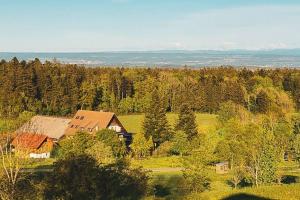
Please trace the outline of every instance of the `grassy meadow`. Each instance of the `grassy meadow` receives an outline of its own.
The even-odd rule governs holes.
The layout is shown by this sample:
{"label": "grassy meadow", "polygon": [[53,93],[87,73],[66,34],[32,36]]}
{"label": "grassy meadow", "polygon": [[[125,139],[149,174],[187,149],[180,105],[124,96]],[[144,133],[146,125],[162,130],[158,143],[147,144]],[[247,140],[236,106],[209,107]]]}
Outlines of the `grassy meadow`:
{"label": "grassy meadow", "polygon": [[[142,124],[144,119],[144,115],[142,114],[138,114],[134,115],[124,115],[118,116],[119,120],[120,120],[127,130],[129,132],[133,133],[137,133],[142,131]],[[196,122],[198,125],[199,132],[206,132],[210,130],[214,130],[216,125],[217,120],[216,119],[217,115],[202,113],[196,113]],[[178,117],[178,115],[174,113],[167,113],[167,118],[172,128],[175,124]]]}

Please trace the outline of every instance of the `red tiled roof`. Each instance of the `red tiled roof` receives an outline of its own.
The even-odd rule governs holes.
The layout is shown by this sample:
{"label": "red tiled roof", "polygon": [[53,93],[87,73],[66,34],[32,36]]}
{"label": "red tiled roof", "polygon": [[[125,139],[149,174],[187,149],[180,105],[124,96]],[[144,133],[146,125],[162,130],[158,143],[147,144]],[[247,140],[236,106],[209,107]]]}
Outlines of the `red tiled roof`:
{"label": "red tiled roof", "polygon": [[47,138],[47,136],[46,135],[30,133],[20,133],[22,134],[18,134],[14,139],[11,144],[15,147],[18,148],[34,149],[38,149],[43,143]]}

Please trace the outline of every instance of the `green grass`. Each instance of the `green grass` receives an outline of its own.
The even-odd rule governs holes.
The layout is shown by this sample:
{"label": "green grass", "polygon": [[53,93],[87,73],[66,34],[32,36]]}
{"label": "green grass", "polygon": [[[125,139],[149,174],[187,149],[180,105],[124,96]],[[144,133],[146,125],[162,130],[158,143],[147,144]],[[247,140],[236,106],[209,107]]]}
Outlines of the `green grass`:
{"label": "green grass", "polygon": [[216,200],[235,196],[239,197],[234,199],[245,199],[245,194],[248,195],[252,195],[258,198],[255,198],[258,199],[261,197],[271,199],[293,200],[300,199],[300,184],[291,184],[289,185],[279,185],[261,186],[257,188],[253,187],[250,187],[242,189],[226,189],[225,191],[223,187],[222,190],[208,191],[201,194],[194,194],[189,196],[189,199],[199,199]]}
{"label": "green grass", "polygon": [[47,159],[30,159],[29,163],[24,167],[30,169],[37,168],[51,168],[53,164],[56,160],[55,158],[49,158]]}
{"label": "green grass", "polygon": [[135,167],[142,167],[146,169],[161,168],[175,168],[182,167],[181,157],[177,156],[171,156],[169,157],[151,157],[144,159],[140,160],[134,159],[131,160],[131,165]]}
{"label": "green grass", "polygon": [[[118,116],[119,119],[124,126],[129,132],[134,133],[142,132],[142,124],[144,119],[144,115],[142,114],[139,114],[135,115],[128,115]],[[196,113],[196,124],[197,122],[199,132],[206,132],[210,130],[214,130],[216,125],[217,121],[216,119],[217,115],[202,113]],[[173,128],[175,124],[178,117],[178,114],[172,113],[168,113],[167,116],[169,123]]]}
{"label": "green grass", "polygon": [[[272,199],[300,199],[300,171],[298,165],[293,162],[285,162],[281,164],[280,169],[283,175],[289,175],[295,177],[296,183],[284,184],[279,185],[277,184],[267,186],[253,187],[246,187],[238,189],[233,189],[228,182],[231,178],[231,174],[223,174],[225,175],[216,174],[213,165],[210,169],[208,175],[210,177],[211,181],[210,189],[202,193],[196,194],[183,194],[181,189],[183,178],[182,171],[159,171],[161,172],[154,171],[149,173],[151,188],[158,187],[160,191],[158,193],[159,196],[154,196],[154,191],[145,199],[149,200],[160,199],[189,199],[193,200],[196,199],[215,200],[230,197],[237,195],[237,199],[254,199],[250,197],[247,198],[243,195],[252,195],[258,199],[261,197]],[[145,168],[157,168],[170,167],[171,162],[179,163],[181,158],[175,156],[171,157],[151,158],[145,160],[135,161],[134,166],[142,166]],[[177,166],[180,167],[180,164]]]}

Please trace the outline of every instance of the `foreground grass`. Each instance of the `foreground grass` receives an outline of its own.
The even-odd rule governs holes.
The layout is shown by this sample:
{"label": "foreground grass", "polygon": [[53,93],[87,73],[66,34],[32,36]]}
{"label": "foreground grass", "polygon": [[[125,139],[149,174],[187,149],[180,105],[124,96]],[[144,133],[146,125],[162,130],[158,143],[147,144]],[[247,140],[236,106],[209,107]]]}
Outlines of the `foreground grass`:
{"label": "foreground grass", "polygon": [[201,194],[193,194],[186,197],[188,199],[205,199],[209,200],[230,199],[238,199],[245,200],[250,199],[257,200],[270,199],[291,200],[295,200],[300,199],[300,185],[298,182],[297,184],[281,185],[261,186],[257,188],[253,187],[250,187],[242,189],[229,189],[221,191],[208,191]]}
{"label": "foreground grass", "polygon": [[243,200],[261,200],[268,199],[293,200],[300,199],[300,183],[289,184],[275,185],[255,187],[248,187],[240,189],[234,189],[225,182],[221,180],[216,180],[212,181],[210,189],[202,193],[196,194],[184,194],[181,189],[183,177],[182,176],[182,172],[153,172],[150,176],[150,180],[153,190],[153,192],[145,199],[150,200],[164,199],[168,200],[175,199],[188,199],[193,200],[197,199],[202,200],[218,200],[222,199]]}
{"label": "foreground grass", "polygon": [[[138,114],[134,115],[128,115],[118,116],[118,117],[121,122],[129,132],[134,133],[142,132],[142,124],[144,119],[144,115],[142,114]],[[216,120],[217,115],[202,113],[196,113],[196,124],[197,122],[199,132],[206,132],[210,130],[214,130],[217,122],[217,118]],[[167,118],[172,128],[175,124],[178,117],[178,114],[172,113],[167,113]]]}

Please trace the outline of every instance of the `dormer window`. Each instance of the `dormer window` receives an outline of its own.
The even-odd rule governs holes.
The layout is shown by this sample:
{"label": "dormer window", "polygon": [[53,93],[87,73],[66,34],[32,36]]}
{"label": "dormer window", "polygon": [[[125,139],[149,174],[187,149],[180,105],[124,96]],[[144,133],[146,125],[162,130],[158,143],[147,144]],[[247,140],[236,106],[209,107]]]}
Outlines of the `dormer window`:
{"label": "dormer window", "polygon": [[75,125],[71,125],[71,128],[75,127],[73,126]]}
{"label": "dormer window", "polygon": [[79,119],[80,116],[76,116],[75,120],[76,119]]}
{"label": "dormer window", "polygon": [[84,118],[84,116],[82,116],[81,115],[80,120],[83,120]]}

